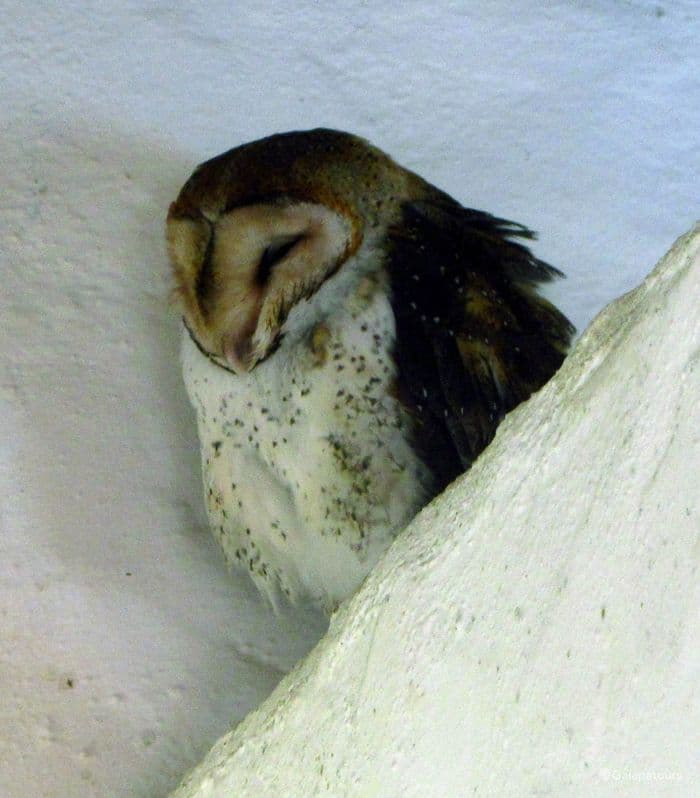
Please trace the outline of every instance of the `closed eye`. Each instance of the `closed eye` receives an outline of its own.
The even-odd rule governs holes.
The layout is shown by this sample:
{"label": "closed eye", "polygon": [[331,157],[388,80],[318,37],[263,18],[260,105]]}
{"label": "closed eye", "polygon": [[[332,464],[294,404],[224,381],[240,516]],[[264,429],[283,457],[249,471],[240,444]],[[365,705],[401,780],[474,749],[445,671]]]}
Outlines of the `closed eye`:
{"label": "closed eye", "polygon": [[256,276],[256,280],[260,285],[264,285],[270,277],[273,267],[286,256],[303,237],[302,234],[298,236],[279,238],[269,244],[264,251],[258,265]]}

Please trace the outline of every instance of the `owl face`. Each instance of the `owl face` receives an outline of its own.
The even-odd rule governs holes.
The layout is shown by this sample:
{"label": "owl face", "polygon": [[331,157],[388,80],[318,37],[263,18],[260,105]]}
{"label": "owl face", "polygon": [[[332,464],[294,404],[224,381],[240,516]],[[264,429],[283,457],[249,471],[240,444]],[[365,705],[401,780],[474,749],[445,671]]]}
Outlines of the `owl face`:
{"label": "owl face", "polygon": [[400,202],[421,181],[363,139],[340,131],[319,130],[281,134],[240,146],[199,166],[170,207],[167,224],[168,248],[184,319],[195,340],[208,354],[239,373],[251,370],[275,348],[287,318],[294,306],[318,291],[378,229],[384,231],[398,215]]}
{"label": "owl face", "polygon": [[280,198],[273,201],[240,206],[213,219],[172,218],[168,224],[169,251],[180,285],[185,321],[201,347],[239,373],[250,371],[275,348],[289,312],[296,303],[311,296],[329,276],[339,269],[360,242],[350,218],[320,204]]}

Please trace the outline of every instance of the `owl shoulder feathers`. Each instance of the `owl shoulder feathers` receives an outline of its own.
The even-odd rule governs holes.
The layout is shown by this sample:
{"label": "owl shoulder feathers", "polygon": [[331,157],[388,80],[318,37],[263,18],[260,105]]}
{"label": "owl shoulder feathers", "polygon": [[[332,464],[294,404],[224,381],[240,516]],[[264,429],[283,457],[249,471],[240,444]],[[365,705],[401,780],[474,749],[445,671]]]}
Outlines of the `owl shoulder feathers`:
{"label": "owl shoulder feathers", "polygon": [[468,208],[426,183],[422,196],[403,202],[399,221],[390,228],[388,264],[397,329],[395,355],[399,376],[399,394],[418,420],[416,444],[444,486],[468,467],[491,440],[503,416],[538,389],[556,372],[565,357],[574,329],[562,313],[537,293],[536,286],[562,273],[538,259],[517,239],[531,239],[535,236],[527,227]]}

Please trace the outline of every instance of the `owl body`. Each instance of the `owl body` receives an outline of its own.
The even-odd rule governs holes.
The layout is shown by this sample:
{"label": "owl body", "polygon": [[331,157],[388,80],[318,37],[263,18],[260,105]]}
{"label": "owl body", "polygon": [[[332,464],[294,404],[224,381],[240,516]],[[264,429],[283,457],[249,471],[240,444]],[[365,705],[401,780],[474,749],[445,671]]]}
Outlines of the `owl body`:
{"label": "owl body", "polygon": [[276,135],[238,147],[201,165],[188,180],[168,213],[167,238],[184,322],[183,365],[186,386],[198,419],[206,501],[211,525],[229,563],[246,568],[262,592],[277,606],[282,597],[311,601],[329,611],[354,592],[373,565],[417,511],[472,463],[490,441],[502,417],[550,378],[565,356],[574,329],[561,313],[537,293],[536,285],[561,273],[534,257],[520,240],[534,235],[523,226],[463,206],[362,139],[339,131],[315,130]]}
{"label": "owl body", "polygon": [[310,301],[293,309],[286,323],[286,334],[274,356],[244,375],[232,375],[204,355],[186,330],[183,336],[183,372],[189,397],[197,412],[207,510],[211,526],[230,565],[246,568],[262,593],[277,607],[282,596],[294,602],[310,601],[329,612],[357,587],[394,538],[435,491],[433,476],[410,443],[414,419],[392,392],[397,370],[392,355],[396,325],[385,287],[362,263],[374,255],[360,250],[336,281],[327,283]]}

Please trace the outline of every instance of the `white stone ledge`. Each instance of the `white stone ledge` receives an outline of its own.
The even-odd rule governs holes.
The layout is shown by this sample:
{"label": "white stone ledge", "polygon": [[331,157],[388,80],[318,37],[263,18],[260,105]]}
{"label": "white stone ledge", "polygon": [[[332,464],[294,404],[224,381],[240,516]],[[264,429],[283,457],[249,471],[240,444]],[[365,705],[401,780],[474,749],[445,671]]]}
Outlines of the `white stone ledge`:
{"label": "white stone ledge", "polygon": [[504,421],[495,440],[473,468],[419,515],[368,579],[357,596],[337,613],[326,636],[259,709],[219,742],[172,797],[437,796],[691,796],[700,789],[700,750],[698,582],[700,450],[700,226],[679,240],[640,287],[607,307],[587,330],[554,380]]}

